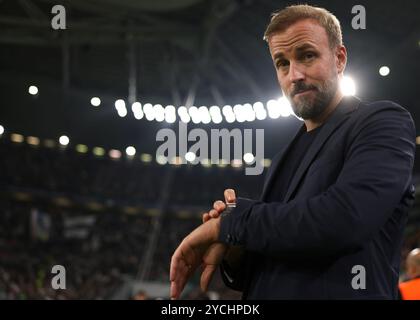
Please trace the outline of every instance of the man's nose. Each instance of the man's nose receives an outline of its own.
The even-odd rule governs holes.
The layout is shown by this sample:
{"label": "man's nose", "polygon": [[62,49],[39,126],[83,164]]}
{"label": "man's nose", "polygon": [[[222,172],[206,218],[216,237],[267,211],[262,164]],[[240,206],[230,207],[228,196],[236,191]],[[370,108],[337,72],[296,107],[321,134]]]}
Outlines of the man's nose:
{"label": "man's nose", "polygon": [[291,62],[289,68],[289,77],[291,82],[294,83],[301,81],[305,79],[305,74],[302,69],[302,66],[300,66],[295,63]]}

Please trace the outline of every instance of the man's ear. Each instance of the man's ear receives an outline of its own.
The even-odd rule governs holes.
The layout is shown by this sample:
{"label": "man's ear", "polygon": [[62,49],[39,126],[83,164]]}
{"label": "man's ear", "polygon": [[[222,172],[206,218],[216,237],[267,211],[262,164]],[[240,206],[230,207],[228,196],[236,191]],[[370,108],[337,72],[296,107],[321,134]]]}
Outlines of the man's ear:
{"label": "man's ear", "polygon": [[344,45],[340,45],[342,46],[338,46],[335,51],[335,57],[337,70],[339,73],[343,73],[345,69],[347,61],[347,51]]}

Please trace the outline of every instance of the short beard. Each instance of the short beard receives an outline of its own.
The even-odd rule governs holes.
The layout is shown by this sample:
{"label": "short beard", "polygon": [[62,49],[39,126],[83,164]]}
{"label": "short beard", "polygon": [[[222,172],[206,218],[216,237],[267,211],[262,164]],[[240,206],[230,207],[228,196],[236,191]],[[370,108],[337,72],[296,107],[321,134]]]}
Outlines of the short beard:
{"label": "short beard", "polygon": [[[308,119],[314,119],[320,116],[327,108],[333,99],[335,95],[338,88],[338,81],[334,78],[327,80],[319,86],[305,86],[303,83],[297,86],[292,93],[292,97],[289,98],[292,108],[296,116],[305,120]],[[292,98],[296,91],[303,90],[308,88],[313,88],[316,90],[315,94],[315,98],[308,96],[303,96],[299,98],[296,102]]]}

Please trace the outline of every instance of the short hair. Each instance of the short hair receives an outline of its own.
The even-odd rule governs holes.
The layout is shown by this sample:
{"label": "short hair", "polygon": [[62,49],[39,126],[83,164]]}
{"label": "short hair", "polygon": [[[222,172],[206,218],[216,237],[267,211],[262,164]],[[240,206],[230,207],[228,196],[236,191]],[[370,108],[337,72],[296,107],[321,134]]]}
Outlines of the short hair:
{"label": "short hair", "polygon": [[326,9],[304,4],[305,5],[295,5],[289,6],[284,9],[274,12],[271,16],[271,20],[264,34],[264,40],[267,41],[272,34],[286,30],[288,27],[297,22],[304,19],[315,19],[326,31],[331,49],[335,48],[342,45],[342,33],[339,20],[330,12]]}

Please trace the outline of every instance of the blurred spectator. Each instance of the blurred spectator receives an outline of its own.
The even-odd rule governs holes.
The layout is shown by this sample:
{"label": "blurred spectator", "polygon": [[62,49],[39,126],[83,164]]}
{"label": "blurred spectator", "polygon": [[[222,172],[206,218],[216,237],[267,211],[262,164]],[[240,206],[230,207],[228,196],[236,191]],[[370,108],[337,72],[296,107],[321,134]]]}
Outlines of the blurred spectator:
{"label": "blurred spectator", "polygon": [[401,298],[404,300],[420,300],[420,249],[416,248],[409,253],[406,260],[406,274],[409,280],[401,283],[399,287],[400,288]]}

